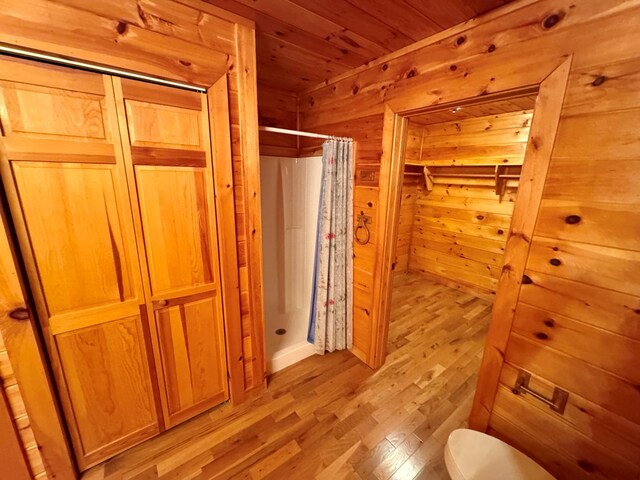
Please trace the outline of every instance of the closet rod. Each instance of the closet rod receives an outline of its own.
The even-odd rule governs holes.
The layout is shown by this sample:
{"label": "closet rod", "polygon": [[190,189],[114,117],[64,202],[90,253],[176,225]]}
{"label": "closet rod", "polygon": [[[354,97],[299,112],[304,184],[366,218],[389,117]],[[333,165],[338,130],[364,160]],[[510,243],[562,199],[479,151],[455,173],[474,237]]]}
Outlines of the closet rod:
{"label": "closet rod", "polygon": [[259,130],[262,131],[274,133],[278,133],[306,137],[326,139],[337,138],[344,138],[347,140],[352,140],[352,138],[342,137],[338,137],[327,135],[301,131],[295,130],[286,129],[274,127],[263,126],[259,126]]}
{"label": "closet rod", "polygon": [[12,56],[53,64],[67,66],[89,71],[138,80],[193,91],[200,93],[207,93],[205,88],[180,82],[118,69],[71,59],[60,56],[47,54],[33,50],[27,50],[0,43],[0,53],[6,54]]}

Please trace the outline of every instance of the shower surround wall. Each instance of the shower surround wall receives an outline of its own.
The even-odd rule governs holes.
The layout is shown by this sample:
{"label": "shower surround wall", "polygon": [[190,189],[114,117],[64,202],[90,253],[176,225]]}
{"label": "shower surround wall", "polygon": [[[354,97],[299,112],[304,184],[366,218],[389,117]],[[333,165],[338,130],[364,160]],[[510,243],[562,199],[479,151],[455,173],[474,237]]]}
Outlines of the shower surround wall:
{"label": "shower surround wall", "polygon": [[315,353],[313,346],[307,342],[315,252],[315,248],[322,170],[322,160],[321,156],[300,158],[261,156],[261,192],[263,228],[265,335],[268,372],[273,373]]}

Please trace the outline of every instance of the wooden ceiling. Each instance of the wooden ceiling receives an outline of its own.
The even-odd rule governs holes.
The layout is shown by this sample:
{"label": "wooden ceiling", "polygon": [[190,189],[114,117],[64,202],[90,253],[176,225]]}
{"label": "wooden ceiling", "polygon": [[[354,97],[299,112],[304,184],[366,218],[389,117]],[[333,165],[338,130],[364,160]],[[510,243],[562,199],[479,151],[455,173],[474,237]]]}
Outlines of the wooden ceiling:
{"label": "wooden ceiling", "polygon": [[507,3],[512,0],[266,0],[207,0],[207,2],[256,21],[257,40],[258,81],[262,84],[289,91],[299,91],[353,68]]}
{"label": "wooden ceiling", "polygon": [[411,123],[422,125],[429,125],[448,122],[454,122],[466,119],[496,115],[503,113],[534,110],[537,95],[528,95],[520,97],[498,100],[466,106],[456,108],[454,105],[450,108],[414,116],[410,118]]}

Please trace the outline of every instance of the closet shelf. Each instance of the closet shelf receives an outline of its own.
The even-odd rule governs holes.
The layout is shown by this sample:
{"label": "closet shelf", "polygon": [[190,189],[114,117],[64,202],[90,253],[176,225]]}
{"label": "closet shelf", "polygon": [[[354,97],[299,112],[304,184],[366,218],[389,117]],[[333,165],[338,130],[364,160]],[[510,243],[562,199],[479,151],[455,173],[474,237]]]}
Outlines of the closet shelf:
{"label": "closet shelf", "polygon": [[426,187],[428,191],[432,190],[434,184],[469,185],[480,185],[490,187],[494,187],[498,196],[502,197],[507,188],[518,188],[522,165],[484,165],[433,167],[428,167],[422,164],[414,163],[406,163],[404,174],[408,176],[420,176],[424,178]]}

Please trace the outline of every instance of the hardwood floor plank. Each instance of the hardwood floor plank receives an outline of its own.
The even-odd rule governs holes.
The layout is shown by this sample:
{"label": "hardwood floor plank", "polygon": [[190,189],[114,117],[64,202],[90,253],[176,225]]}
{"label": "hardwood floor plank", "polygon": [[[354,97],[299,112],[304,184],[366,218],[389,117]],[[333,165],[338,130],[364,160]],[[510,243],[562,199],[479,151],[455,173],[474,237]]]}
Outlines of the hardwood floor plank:
{"label": "hardwood floor plank", "polygon": [[308,358],[271,376],[266,392],[238,406],[222,405],[110,460],[86,473],[83,480],[215,479],[262,480],[337,479],[448,479],[443,459],[444,445],[451,431],[466,425],[473,396],[492,305],[489,301],[434,281],[416,272],[409,272],[395,277],[387,363],[375,373],[347,351]]}

